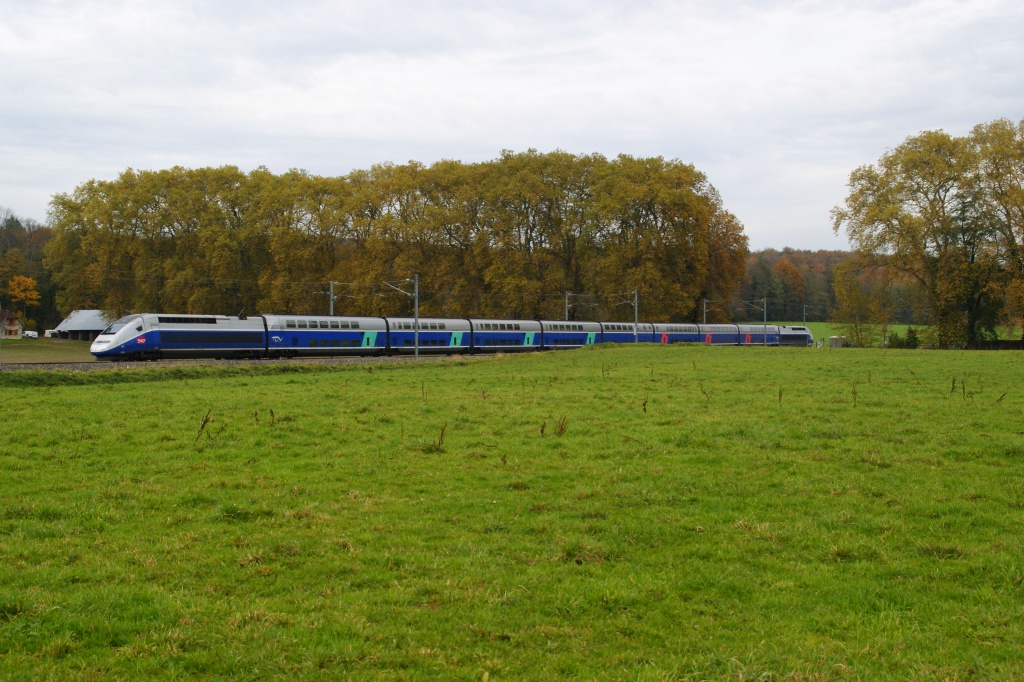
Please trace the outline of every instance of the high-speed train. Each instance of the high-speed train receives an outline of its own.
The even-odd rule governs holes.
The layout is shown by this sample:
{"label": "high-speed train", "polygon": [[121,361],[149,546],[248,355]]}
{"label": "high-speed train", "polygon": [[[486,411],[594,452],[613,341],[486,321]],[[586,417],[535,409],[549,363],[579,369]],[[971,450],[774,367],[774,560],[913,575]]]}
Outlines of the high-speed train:
{"label": "high-speed train", "polygon": [[497,319],[418,318],[398,317],[366,317],[270,314],[248,317],[147,313],[122,316],[94,339],[90,351],[99,360],[140,360],[174,358],[279,358],[303,356],[374,355],[412,354],[417,351],[423,354],[487,353],[577,348],[598,343],[696,343],[722,345],[810,346],[815,342],[807,328],[756,324],[679,324]]}

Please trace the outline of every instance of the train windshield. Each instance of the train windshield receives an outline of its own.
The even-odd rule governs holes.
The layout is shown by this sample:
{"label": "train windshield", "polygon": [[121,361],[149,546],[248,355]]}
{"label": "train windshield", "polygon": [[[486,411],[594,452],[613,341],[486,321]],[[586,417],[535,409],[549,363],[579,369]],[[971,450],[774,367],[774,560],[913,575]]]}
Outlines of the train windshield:
{"label": "train windshield", "polygon": [[133,315],[120,318],[103,331],[100,335],[105,335],[114,334],[138,318],[137,316]]}

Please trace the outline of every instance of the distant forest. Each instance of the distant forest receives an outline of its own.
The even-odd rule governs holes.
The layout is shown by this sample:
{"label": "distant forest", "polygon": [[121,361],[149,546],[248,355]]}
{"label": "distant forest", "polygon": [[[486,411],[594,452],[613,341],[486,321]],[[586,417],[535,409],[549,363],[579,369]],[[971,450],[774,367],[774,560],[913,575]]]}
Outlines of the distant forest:
{"label": "distant forest", "polygon": [[656,158],[580,156],[559,152],[543,154],[530,150],[474,165],[449,160],[431,165],[379,165],[338,178],[317,177],[298,171],[277,175],[261,168],[246,174],[233,167],[147,171],[128,170],[112,181],[91,180],[53,199],[47,227],[4,210],[0,230],[0,300],[8,307],[10,282],[16,274],[32,278],[40,294],[36,303],[15,308],[31,328],[50,328],[72,309],[243,314],[266,312],[326,313],[333,280],[336,314],[409,314],[413,302],[394,288],[412,291],[407,279],[420,275],[420,315],[562,318],[568,298],[571,319],[627,320],[633,317],[630,292],[638,290],[642,320],[739,321],[763,319],[762,300],[766,300],[770,321],[826,321],[833,306],[832,268],[852,255],[835,251],[766,250],[749,254],[740,222],[725,209],[716,191],[693,165]]}

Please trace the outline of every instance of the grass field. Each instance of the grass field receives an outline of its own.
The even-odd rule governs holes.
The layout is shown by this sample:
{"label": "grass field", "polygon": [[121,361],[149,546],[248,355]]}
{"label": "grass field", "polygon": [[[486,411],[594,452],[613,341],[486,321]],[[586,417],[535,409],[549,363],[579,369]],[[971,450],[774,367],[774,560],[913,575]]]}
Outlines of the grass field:
{"label": "grass field", "polygon": [[1024,677],[1024,399],[1021,354],[861,350],[606,346],[577,351],[411,365],[143,369],[82,373],[4,372],[0,377],[4,438],[0,459],[0,679],[230,678],[235,679],[1007,679]]}
{"label": "grass field", "polygon": [[[810,322],[805,325],[800,322],[781,322],[777,324],[794,325],[802,325],[808,327],[816,341],[827,341],[828,337],[835,335],[841,335],[840,325],[827,322]],[[919,337],[923,337],[923,333],[926,328],[919,325],[890,324],[886,328],[888,332],[896,332],[900,338],[905,338],[908,328],[912,327],[917,330]],[[1022,330],[1018,327],[1006,326],[996,328],[999,339],[1017,340],[1021,338]]]}
{"label": "grass field", "polygon": [[[796,325],[805,326],[809,329],[816,341],[821,342],[823,341],[827,343],[828,337],[836,335],[841,335],[840,325],[827,322],[809,322],[805,324],[798,321],[796,322],[779,322],[778,324],[791,326]],[[902,338],[906,336],[907,328],[914,325],[906,325],[892,324],[887,327],[888,332],[894,331]],[[923,328],[919,326],[915,326],[919,333]]]}
{"label": "grass field", "polygon": [[96,360],[89,352],[91,342],[41,338],[32,340],[23,339],[19,340],[3,340],[0,344],[0,364],[17,363],[91,362]]}

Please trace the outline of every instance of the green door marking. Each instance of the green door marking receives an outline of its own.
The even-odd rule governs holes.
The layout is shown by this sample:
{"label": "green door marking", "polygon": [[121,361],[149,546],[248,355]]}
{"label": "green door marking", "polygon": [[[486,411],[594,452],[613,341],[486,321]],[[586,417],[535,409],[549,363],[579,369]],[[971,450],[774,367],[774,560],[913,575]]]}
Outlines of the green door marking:
{"label": "green door marking", "polygon": [[595,343],[596,333],[588,333],[587,336],[586,345],[591,345]]}
{"label": "green door marking", "polygon": [[451,335],[450,346],[454,347],[458,346],[462,346],[462,340],[464,332],[453,332]]}
{"label": "green door marking", "polygon": [[376,340],[378,332],[374,331],[368,331],[363,333],[362,347],[376,347]]}
{"label": "green door marking", "polygon": [[534,339],[535,333],[532,332],[524,334],[524,346],[534,346]]}

